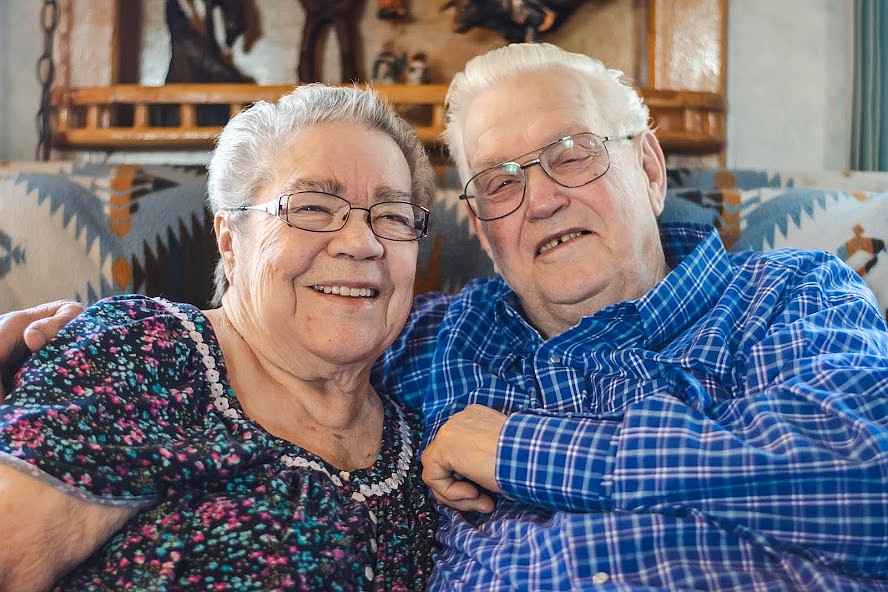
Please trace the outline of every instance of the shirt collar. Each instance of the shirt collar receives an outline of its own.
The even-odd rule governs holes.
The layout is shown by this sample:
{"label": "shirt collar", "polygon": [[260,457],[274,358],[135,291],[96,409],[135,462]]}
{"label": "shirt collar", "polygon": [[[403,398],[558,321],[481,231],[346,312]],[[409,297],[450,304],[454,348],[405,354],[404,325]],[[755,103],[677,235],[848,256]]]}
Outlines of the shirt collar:
{"label": "shirt collar", "polygon": [[[673,223],[665,223],[660,226],[660,235],[666,260],[672,271],[646,294],[637,300],[618,303],[580,321],[577,326],[587,331],[603,321],[610,327],[616,327],[613,322],[615,316],[631,315],[642,324],[644,336],[649,346],[664,342],[712,307],[727,287],[730,277],[731,264],[716,229],[708,225]],[[501,278],[497,278],[495,316],[497,324],[521,342],[531,339],[541,341],[539,334],[524,318],[519,298]],[[607,337],[594,331],[597,340]]]}
{"label": "shirt collar", "polygon": [[712,226],[696,224],[665,223],[660,226],[660,234],[666,260],[672,271],[650,291],[637,301],[636,305],[643,325],[648,347],[666,342],[713,307],[730,282],[732,265],[716,230]]}

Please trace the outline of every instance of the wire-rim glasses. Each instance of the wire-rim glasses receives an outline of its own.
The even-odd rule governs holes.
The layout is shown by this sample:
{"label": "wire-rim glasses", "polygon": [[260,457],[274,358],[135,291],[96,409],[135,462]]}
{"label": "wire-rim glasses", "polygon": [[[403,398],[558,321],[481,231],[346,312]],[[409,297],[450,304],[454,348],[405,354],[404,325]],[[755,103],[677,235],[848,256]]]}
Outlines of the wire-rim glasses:
{"label": "wire-rim glasses", "polygon": [[366,212],[366,221],[373,234],[381,238],[394,241],[415,241],[427,236],[429,210],[419,205],[403,201],[386,201],[374,203],[368,208],[353,207],[346,199],[333,194],[316,191],[300,191],[281,195],[263,204],[229,208],[233,211],[244,211],[251,210],[262,211],[273,215],[291,227],[312,232],[335,232],[343,228],[353,210],[360,210]]}
{"label": "wire-rim glasses", "polygon": [[527,169],[538,164],[546,175],[558,185],[568,188],[580,187],[593,182],[605,174],[610,165],[606,142],[632,139],[632,135],[600,137],[590,131],[566,136],[529,153],[538,153],[538,157],[523,164],[515,161],[508,161],[484,170],[473,176],[468,182],[460,199],[466,200],[471,210],[479,220],[488,221],[502,218],[518,210],[523,203],[527,184]]}

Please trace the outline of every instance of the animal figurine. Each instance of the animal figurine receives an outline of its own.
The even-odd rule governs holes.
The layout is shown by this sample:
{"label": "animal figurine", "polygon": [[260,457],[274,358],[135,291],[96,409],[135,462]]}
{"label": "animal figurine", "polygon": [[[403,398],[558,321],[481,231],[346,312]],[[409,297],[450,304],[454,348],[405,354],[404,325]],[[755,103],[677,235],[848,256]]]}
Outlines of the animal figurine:
{"label": "animal figurine", "polygon": [[382,84],[392,84],[400,82],[402,77],[406,61],[406,53],[397,51],[394,41],[386,41],[374,62],[371,78],[371,82]]}
{"label": "animal figurine", "polygon": [[406,4],[406,0],[378,0],[378,5],[377,18],[384,20],[404,20],[408,18],[408,12]]}
{"label": "animal figurine", "polygon": [[497,32],[509,42],[535,42],[539,34],[555,30],[581,4],[583,0],[449,0],[440,8],[441,12],[455,7],[455,12],[453,30],[458,33],[464,33],[476,27],[488,28]]}

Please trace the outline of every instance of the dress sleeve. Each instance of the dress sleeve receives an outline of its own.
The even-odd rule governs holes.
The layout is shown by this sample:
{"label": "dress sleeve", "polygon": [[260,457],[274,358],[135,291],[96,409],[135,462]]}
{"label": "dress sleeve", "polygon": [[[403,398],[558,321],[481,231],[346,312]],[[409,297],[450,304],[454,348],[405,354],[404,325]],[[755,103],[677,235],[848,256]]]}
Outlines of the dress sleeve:
{"label": "dress sleeve", "polygon": [[763,327],[737,361],[738,382],[733,397],[714,401],[709,387],[690,372],[675,367],[664,379],[663,388],[613,416],[520,411],[510,416],[501,434],[497,463],[497,480],[506,496],[551,509],[578,512],[609,510],[703,515],[730,531],[760,537],[773,546],[799,549],[857,573],[884,575],[888,552],[888,498],[885,493],[888,459],[888,337],[872,298],[860,297],[859,280],[841,264],[829,260],[792,288],[778,310],[765,310],[764,298],[760,313],[749,318]]}
{"label": "dress sleeve", "polygon": [[[180,487],[196,479],[208,479],[226,463],[219,452],[227,435],[223,425],[213,421],[199,355],[182,324],[159,302],[141,297],[117,297],[97,303],[64,328],[50,344],[32,356],[17,376],[14,390],[0,408],[0,461],[90,501],[147,504],[164,495],[171,486]],[[196,323],[206,323],[204,315],[195,315]]]}

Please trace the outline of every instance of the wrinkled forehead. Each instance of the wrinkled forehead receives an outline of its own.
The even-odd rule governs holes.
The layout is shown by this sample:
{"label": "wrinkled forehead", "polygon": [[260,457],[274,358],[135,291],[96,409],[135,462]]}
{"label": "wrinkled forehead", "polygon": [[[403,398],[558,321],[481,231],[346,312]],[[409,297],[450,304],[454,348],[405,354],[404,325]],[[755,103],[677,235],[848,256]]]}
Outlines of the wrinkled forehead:
{"label": "wrinkled forehead", "polygon": [[553,71],[524,73],[502,80],[490,88],[477,94],[469,103],[463,125],[463,142],[467,164],[470,171],[477,171],[531,153],[548,144],[570,134],[590,131],[602,135],[612,134],[608,114],[598,107],[598,103],[588,90],[588,85],[577,74],[559,70]]}
{"label": "wrinkled forehead", "polygon": [[323,123],[305,127],[293,133],[275,152],[270,160],[263,190],[282,193],[309,190],[336,194],[351,200],[359,196],[374,201],[381,201],[396,193],[400,198],[412,195],[412,176],[405,156],[395,141],[382,131],[348,121]]}

